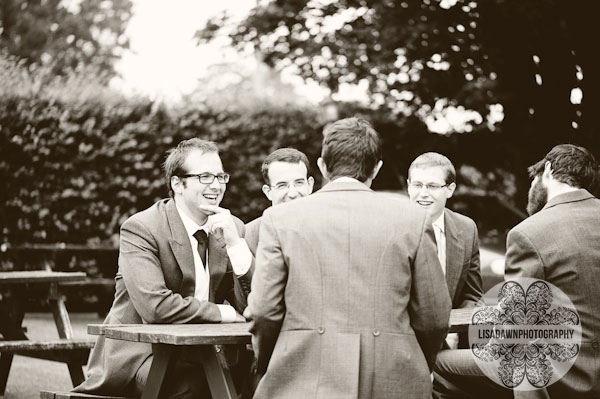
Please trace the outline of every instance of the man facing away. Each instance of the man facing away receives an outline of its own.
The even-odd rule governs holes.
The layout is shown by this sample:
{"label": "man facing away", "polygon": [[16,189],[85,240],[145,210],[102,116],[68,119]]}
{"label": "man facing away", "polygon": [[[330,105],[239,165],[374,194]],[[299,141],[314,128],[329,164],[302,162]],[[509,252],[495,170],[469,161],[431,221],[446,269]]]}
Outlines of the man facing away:
{"label": "man facing away", "polygon": [[[149,208],[132,216],[121,225],[118,269],[115,298],[104,324],[149,323],[213,323],[245,321],[241,314],[244,310],[254,268],[252,256],[243,239],[244,227],[241,221],[219,206],[229,181],[229,175],[225,173],[215,143],[200,139],[190,139],[182,142],[169,153],[164,165],[166,179],[171,198],[159,201]],[[151,344],[137,343],[107,339],[100,336],[90,356],[87,379],[74,391],[115,395],[139,395],[145,385],[152,359]],[[210,398],[201,366],[192,359],[178,359],[175,370],[170,374],[164,398]],[[230,305],[222,304],[226,299]]]}
{"label": "man facing away", "polygon": [[558,381],[544,389],[533,391],[514,391],[515,398],[570,398],[585,399],[600,398],[600,278],[600,201],[589,192],[599,172],[597,163],[591,153],[583,147],[568,144],[556,145],[542,160],[528,168],[532,179],[527,210],[531,216],[512,229],[508,234],[505,276],[507,280],[522,277],[540,279],[552,284],[564,292],[570,299],[579,315],[582,331],[582,338],[579,353],[571,369]]}
{"label": "man facing away", "polygon": [[[292,148],[282,148],[274,151],[265,158],[261,167],[261,172],[265,183],[262,188],[263,192],[273,205],[287,202],[295,199],[304,197],[312,193],[314,183],[314,179],[310,174],[310,168],[307,156],[302,152]],[[255,255],[258,246],[259,232],[262,218],[260,217],[246,224],[246,230],[244,238],[253,254]]]}
{"label": "man facing away", "polygon": [[430,372],[447,331],[451,304],[447,290],[438,289],[444,285],[444,277],[437,259],[434,236],[427,213],[405,200],[376,193],[369,188],[382,165],[380,140],[377,133],[367,121],[357,118],[346,118],[333,123],[324,130],[322,156],[318,161],[319,168],[329,183],[312,195],[267,209],[263,215],[257,254],[257,265],[247,312],[254,318],[252,332],[258,372],[264,375],[257,387],[255,398],[287,398],[368,399],[431,398]]}

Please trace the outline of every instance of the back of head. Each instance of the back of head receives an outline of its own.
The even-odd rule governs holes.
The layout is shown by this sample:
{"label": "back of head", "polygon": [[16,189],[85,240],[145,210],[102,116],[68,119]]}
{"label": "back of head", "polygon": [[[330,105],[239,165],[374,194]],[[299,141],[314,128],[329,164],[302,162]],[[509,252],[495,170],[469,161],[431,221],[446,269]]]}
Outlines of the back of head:
{"label": "back of head", "polygon": [[324,129],[321,155],[326,165],[330,180],[344,176],[351,177],[363,182],[370,178],[377,164],[381,159],[381,143],[378,134],[368,121],[357,117],[353,117],[339,120],[329,125]]}
{"label": "back of head", "polygon": [[167,153],[167,157],[163,165],[167,187],[170,197],[173,197],[174,193],[171,187],[171,177],[189,173],[182,168],[189,153],[193,151],[198,150],[204,153],[209,153],[213,152],[218,154],[218,147],[214,142],[197,138],[190,139],[181,141],[175,148],[170,149]]}
{"label": "back of head", "polygon": [[269,171],[269,166],[274,162],[283,162],[295,164],[299,163],[303,163],[306,167],[307,173],[307,179],[310,174],[310,165],[307,156],[302,152],[293,148],[281,148],[274,151],[266,157],[262,164],[261,168],[261,172],[265,183],[268,185],[270,184],[268,173]]}
{"label": "back of head", "polygon": [[451,161],[445,156],[441,154],[434,152],[427,152],[420,155],[413,161],[409,167],[408,172],[408,178],[410,179],[412,169],[426,169],[434,167],[440,167],[446,172],[445,184],[456,183],[456,173],[455,168]]}
{"label": "back of head", "polygon": [[572,187],[585,189],[591,192],[595,191],[598,178],[598,172],[599,166],[594,157],[588,150],[583,147],[570,144],[562,144],[556,146],[541,160],[528,168],[529,175],[533,178],[539,176],[543,173],[546,162],[550,162],[552,171],[552,177],[558,181],[567,184]]}

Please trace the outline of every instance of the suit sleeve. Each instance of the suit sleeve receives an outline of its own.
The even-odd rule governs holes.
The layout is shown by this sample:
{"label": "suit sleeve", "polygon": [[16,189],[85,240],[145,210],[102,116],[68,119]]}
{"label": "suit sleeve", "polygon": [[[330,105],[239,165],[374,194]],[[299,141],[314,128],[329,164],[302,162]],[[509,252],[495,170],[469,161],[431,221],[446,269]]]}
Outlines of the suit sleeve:
{"label": "suit sleeve", "polygon": [[257,253],[255,277],[252,282],[252,291],[249,297],[249,307],[253,321],[250,331],[253,335],[253,345],[257,362],[257,372],[262,375],[266,370],[276,342],[280,332],[283,319],[286,310],[284,298],[284,294],[288,276],[288,269],[284,259],[279,240],[270,214],[267,210],[264,214],[260,229],[260,240]]}
{"label": "suit sleeve", "polygon": [[412,266],[412,285],[408,311],[410,316],[411,324],[431,372],[437,355],[443,343],[449,328],[449,320],[451,308],[451,302],[446,283],[437,255],[434,232],[428,216],[422,227],[420,240]]}
{"label": "suit sleeve", "polygon": [[473,234],[471,248],[471,257],[469,261],[469,268],[466,277],[464,287],[463,287],[459,305],[460,308],[475,306],[477,302],[483,294],[481,270],[480,269],[480,257],[478,235],[477,225],[471,220]]}
{"label": "suit sleeve", "polygon": [[[251,265],[244,275],[236,276],[230,261],[228,264],[228,274],[231,278],[223,280],[223,287],[219,287],[219,290],[225,290],[224,298],[235,308],[238,313],[242,314],[247,306],[247,297],[250,292],[255,266],[255,255],[250,251],[251,255]],[[245,226],[239,219],[235,218],[235,222],[239,236],[243,238],[245,233]]]}
{"label": "suit sleeve", "polygon": [[158,255],[158,246],[152,233],[141,223],[134,219],[130,219],[122,225],[120,237],[119,270],[123,278],[129,296],[137,312],[146,323],[198,323],[202,322],[217,323],[221,321],[221,316],[217,306],[207,301],[200,301],[192,297],[184,297],[180,294],[174,292],[167,287]]}
{"label": "suit sleeve", "polygon": [[518,230],[512,229],[509,233],[507,239],[507,248],[505,268],[505,281],[519,277],[527,277],[531,278],[544,279],[543,261],[529,238],[525,234]]}

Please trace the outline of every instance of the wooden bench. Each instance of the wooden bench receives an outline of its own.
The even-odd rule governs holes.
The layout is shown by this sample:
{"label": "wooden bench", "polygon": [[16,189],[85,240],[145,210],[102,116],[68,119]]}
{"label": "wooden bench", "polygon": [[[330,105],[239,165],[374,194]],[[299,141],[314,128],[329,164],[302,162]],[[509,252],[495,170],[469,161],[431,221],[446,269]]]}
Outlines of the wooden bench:
{"label": "wooden bench", "polygon": [[77,311],[86,311],[93,310],[97,312],[100,317],[105,317],[113,302],[115,290],[115,282],[114,278],[94,277],[89,277],[81,281],[75,281],[60,283],[59,286],[62,292],[67,296],[75,295],[78,291],[82,293],[95,295],[96,301],[92,307],[88,304],[80,304],[80,307],[74,307],[75,303],[68,304],[70,311],[72,306]]}
{"label": "wooden bench", "polygon": [[117,396],[109,396],[86,394],[82,393],[66,392],[58,392],[44,391],[40,391],[40,399],[135,399],[133,398]]}
{"label": "wooden bench", "polygon": [[0,341],[0,353],[8,353],[31,357],[46,360],[51,360],[69,363],[73,362],[77,364],[86,365],[90,350],[94,345],[96,340],[87,338],[85,339],[64,339],[39,341],[31,340],[18,340]]}

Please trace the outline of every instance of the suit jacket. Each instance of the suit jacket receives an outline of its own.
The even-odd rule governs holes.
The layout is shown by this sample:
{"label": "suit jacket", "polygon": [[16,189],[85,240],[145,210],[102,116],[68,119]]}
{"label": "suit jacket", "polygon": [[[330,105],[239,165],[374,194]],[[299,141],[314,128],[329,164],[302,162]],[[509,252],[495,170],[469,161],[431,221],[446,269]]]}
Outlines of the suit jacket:
{"label": "suit jacket", "polygon": [[430,371],[447,332],[451,303],[436,252],[433,230],[426,213],[406,200],[375,192],[360,182],[333,182],[312,195],[267,209],[262,218],[258,248],[256,275],[249,298],[249,308],[254,320],[251,330],[259,373],[265,373],[256,390],[255,398],[315,398],[340,399],[367,398],[386,399],[431,397]]}
{"label": "suit jacket", "polygon": [[527,392],[515,391],[515,398],[528,397],[542,397],[587,399],[600,398],[600,284],[600,201],[583,188],[579,190],[559,195],[551,199],[542,210],[522,222],[510,231],[507,239],[506,278],[527,277],[545,280],[562,290],[570,299],[578,312],[582,328],[582,342],[578,356],[572,368],[559,380],[545,389]]}
{"label": "suit jacket", "polygon": [[446,246],[446,280],[453,308],[473,307],[483,294],[480,266],[478,234],[476,223],[472,219],[445,208],[444,215]]}
{"label": "suit jacket", "polygon": [[250,250],[255,257],[258,246],[259,234],[262,219],[262,217],[259,217],[250,222],[245,225],[245,233],[244,238]]}
{"label": "suit jacket", "polygon": [[[210,272],[209,301],[200,301],[193,297],[195,290],[195,273],[192,249],[185,228],[172,199],[166,199],[158,202],[151,207],[134,215],[122,224],[120,235],[119,268],[115,279],[116,283],[115,300],[103,324],[150,323],[217,323],[222,320],[216,304],[228,300],[240,314],[244,310],[254,268],[253,264],[247,274],[236,279],[226,249],[210,234],[208,243],[208,259]],[[135,343],[109,339],[100,336],[90,355],[86,380],[73,390],[80,392],[86,392],[116,395],[124,393],[141,365],[152,353],[151,344]],[[241,237],[244,229],[243,223],[238,219],[234,219]]]}

